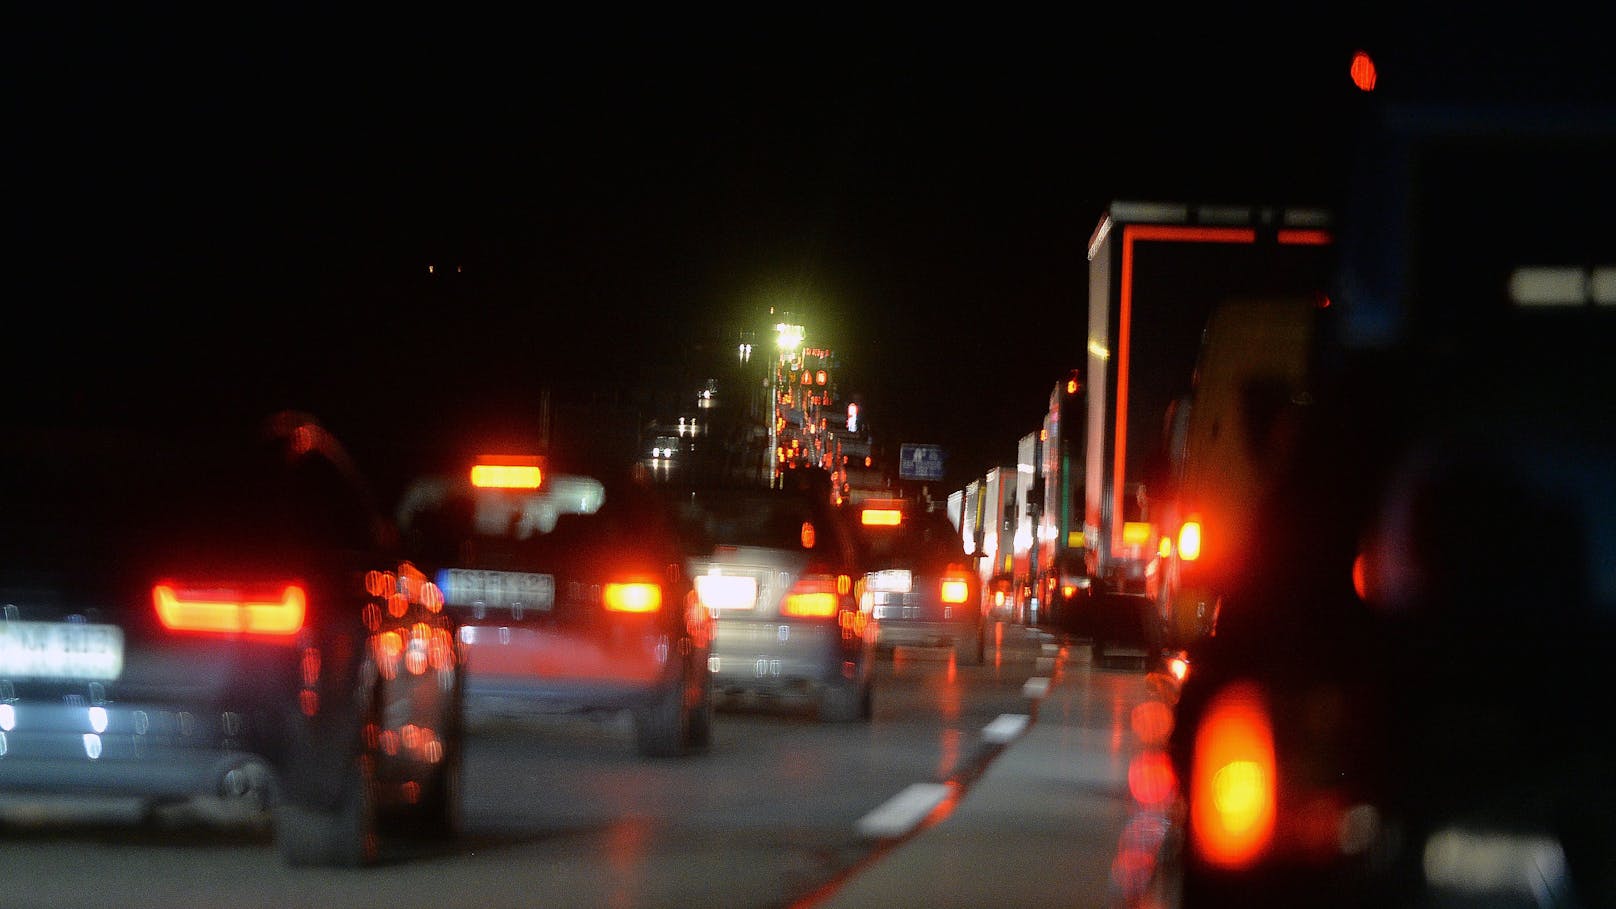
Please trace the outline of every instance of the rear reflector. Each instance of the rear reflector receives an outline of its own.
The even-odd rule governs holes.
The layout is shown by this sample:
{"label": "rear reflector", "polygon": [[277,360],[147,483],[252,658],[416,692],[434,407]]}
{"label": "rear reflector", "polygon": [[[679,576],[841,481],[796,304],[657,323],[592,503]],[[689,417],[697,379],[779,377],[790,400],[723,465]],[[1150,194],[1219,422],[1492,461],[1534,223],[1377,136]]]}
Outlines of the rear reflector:
{"label": "rear reflector", "polygon": [[659,584],[642,582],[610,583],[604,585],[603,594],[604,605],[608,611],[632,613],[649,613],[658,611],[662,603],[662,592]]}
{"label": "rear reflector", "polygon": [[1252,683],[1235,683],[1215,696],[1195,737],[1190,812],[1190,838],[1197,855],[1210,864],[1231,869],[1246,867],[1259,858],[1270,845],[1276,817],[1276,767],[1271,722],[1260,691]]}
{"label": "rear reflector", "polygon": [[188,588],[159,583],[153,587],[153,599],[161,623],[170,630],[183,631],[281,636],[293,635],[302,628],[306,612],[306,593],[299,585],[287,585],[276,595],[248,595],[237,589],[216,587]]}

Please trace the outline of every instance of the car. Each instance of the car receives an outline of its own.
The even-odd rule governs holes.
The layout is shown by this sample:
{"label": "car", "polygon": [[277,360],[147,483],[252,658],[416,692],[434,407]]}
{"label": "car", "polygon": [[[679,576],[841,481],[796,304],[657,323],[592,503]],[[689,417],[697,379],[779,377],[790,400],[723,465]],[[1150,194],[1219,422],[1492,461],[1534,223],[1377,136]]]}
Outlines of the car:
{"label": "car", "polygon": [[687,563],[701,602],[716,617],[711,662],[717,692],[727,697],[797,700],[815,705],[822,721],[836,723],[867,721],[872,717],[876,623],[860,595],[864,570],[844,512],[830,498],[829,483],[816,481],[813,469],[792,470],[781,487],[737,484],[680,487],[676,501],[677,517],[687,549]]}
{"label": "car", "polygon": [[12,795],[132,798],[151,807],[202,801],[246,822],[270,825],[280,854],[288,864],[350,866],[374,862],[389,839],[407,832],[441,838],[458,832],[461,811],[463,652],[435,586],[397,552],[396,537],[356,466],[333,434],[309,415],[281,411],[256,428],[215,428],[10,426],[0,470],[0,789]]}
{"label": "car", "polygon": [[945,514],[928,510],[902,499],[868,499],[852,507],[859,516],[854,528],[866,569],[864,594],[877,627],[877,648],[888,653],[899,646],[951,647],[959,664],[982,664],[985,652],[986,626],[979,579],[967,562],[960,536]]}
{"label": "car", "polygon": [[708,667],[714,620],[697,599],[670,510],[659,488],[639,471],[553,472],[541,456],[495,454],[477,457],[457,473],[420,476],[405,489],[398,510],[398,524],[410,556],[435,579],[449,613],[456,616],[468,658],[466,712],[474,720],[507,716],[631,714],[635,749],[648,757],[682,756],[707,750],[712,736],[712,682]]}
{"label": "car", "polygon": [[[1499,72],[1499,92],[1453,97],[1450,73],[1477,74],[1420,43],[1409,55],[1442,76],[1438,96],[1410,90],[1369,113],[1362,174],[1344,236],[1341,291],[1327,324],[1326,383],[1297,421],[1296,449],[1260,514],[1265,541],[1225,601],[1211,637],[1191,651],[1168,749],[1182,792],[1170,874],[1185,906],[1616,906],[1616,756],[1605,667],[1616,639],[1616,408],[1607,376],[1616,340],[1616,269],[1608,232],[1616,128],[1609,108],[1524,104],[1543,68]],[[1392,59],[1385,82],[1411,79]]]}

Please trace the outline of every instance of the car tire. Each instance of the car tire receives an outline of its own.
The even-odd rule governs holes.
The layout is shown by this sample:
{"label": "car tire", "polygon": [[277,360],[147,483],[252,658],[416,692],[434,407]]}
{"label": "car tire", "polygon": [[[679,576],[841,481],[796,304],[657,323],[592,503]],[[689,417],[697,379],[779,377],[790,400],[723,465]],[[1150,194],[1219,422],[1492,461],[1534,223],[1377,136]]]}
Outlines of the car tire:
{"label": "car tire", "polygon": [[707,750],[711,743],[715,707],[713,690],[710,676],[703,676],[700,703],[691,712],[688,724],[686,745],[690,752],[701,752]]}
{"label": "car tire", "polygon": [[821,693],[819,704],[819,718],[824,723],[850,723],[870,720],[873,713],[872,686],[867,683],[862,685],[849,681],[838,680],[826,686]]}
{"label": "car tire", "polygon": [[955,642],[956,662],[960,664],[973,665],[982,665],[985,659],[985,629],[978,627],[975,634],[967,637],[958,638]]}
{"label": "car tire", "polygon": [[379,841],[375,757],[369,753],[360,753],[351,760],[341,787],[341,794],[335,807],[330,810],[286,802],[277,806],[274,819],[276,844],[285,863],[292,866],[358,867],[374,863],[380,855]]}
{"label": "car tire", "polygon": [[687,684],[682,680],[657,696],[654,702],[634,709],[633,715],[636,749],[644,757],[678,757],[703,749],[710,738],[712,707],[710,682],[704,678],[695,704],[688,703],[692,698],[687,693]]}
{"label": "car tire", "polygon": [[463,735],[456,729],[443,739],[443,756],[435,772],[422,788],[422,796],[419,802],[404,809],[399,825],[417,838],[432,841],[448,841],[459,837],[463,829],[464,803],[464,748]]}

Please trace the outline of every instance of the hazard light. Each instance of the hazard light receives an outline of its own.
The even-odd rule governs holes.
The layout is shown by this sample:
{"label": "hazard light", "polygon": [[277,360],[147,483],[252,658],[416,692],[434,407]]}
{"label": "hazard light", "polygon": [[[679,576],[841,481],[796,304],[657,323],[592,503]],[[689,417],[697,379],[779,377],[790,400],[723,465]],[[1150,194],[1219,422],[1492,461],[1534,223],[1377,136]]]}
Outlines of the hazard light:
{"label": "hazard light", "polygon": [[471,484],[480,488],[519,489],[539,489],[542,479],[542,459],[537,457],[500,455],[481,456],[470,472]]}
{"label": "hazard light", "polygon": [[178,631],[277,636],[290,636],[302,629],[307,607],[306,593],[300,585],[292,584],[249,591],[229,586],[188,586],[172,583],[160,583],[153,587],[153,600],[160,621],[166,629]]}

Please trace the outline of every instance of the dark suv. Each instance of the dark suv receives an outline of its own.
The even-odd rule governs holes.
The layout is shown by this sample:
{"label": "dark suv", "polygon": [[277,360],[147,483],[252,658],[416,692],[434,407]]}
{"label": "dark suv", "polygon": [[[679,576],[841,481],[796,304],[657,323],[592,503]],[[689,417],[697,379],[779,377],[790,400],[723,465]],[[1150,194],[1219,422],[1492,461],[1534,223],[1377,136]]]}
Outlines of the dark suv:
{"label": "dark suv", "polygon": [[441,836],[456,832],[460,811],[462,658],[455,623],[434,586],[394,551],[394,536],[341,445],[311,417],[283,412],[254,435],[8,428],[0,476],[0,788],[9,793],[135,796],[152,803],[217,798],[244,809],[247,817],[272,814],[277,844],[288,863],[354,865],[377,858],[383,835],[406,828]]}

